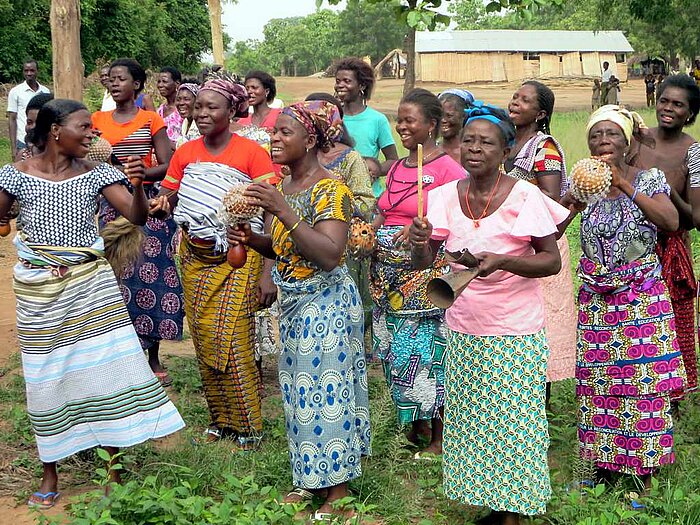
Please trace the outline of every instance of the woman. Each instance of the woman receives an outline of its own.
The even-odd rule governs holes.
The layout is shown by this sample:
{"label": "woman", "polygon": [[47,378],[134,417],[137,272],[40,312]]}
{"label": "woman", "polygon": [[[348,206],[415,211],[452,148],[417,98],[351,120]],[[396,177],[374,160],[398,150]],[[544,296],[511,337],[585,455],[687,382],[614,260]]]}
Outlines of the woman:
{"label": "woman", "polygon": [[[143,161],[133,156],[127,160],[125,169],[133,184],[133,198],[126,189],[127,179],[125,174],[105,164],[99,165],[83,160],[94,137],[89,112],[82,104],[68,100],[53,100],[40,110],[34,132],[35,143],[42,152],[27,160],[0,169],[0,216],[4,216],[15,200],[19,202],[24,227],[15,240],[20,260],[14,269],[14,289],[17,299],[17,330],[21,350],[29,416],[35,434],[40,458],[43,463],[43,477],[39,490],[30,496],[28,505],[44,509],[52,507],[59,498],[56,462],[83,450],[101,446],[113,456],[118,449],[170,434],[184,427],[183,421],[149,368],[126,310],[111,267],[104,257],[104,245],[98,234],[94,218],[100,194],[131,222],[145,224],[149,205],[142,184],[145,175]],[[120,482],[118,471],[110,471],[110,481]]]}
{"label": "woman", "polygon": [[444,152],[446,153],[457,162],[460,163],[461,139],[461,135],[465,119],[465,112],[474,102],[474,97],[469,91],[460,89],[448,89],[440,94],[438,98],[442,105],[443,115],[441,126],[442,141],[441,146]]}
{"label": "woman", "polygon": [[666,286],[661,276],[661,265],[655,251],[658,230],[675,231],[679,224],[678,212],[669,197],[670,190],[663,173],[656,169],[642,170],[625,165],[625,156],[633,136],[643,124],[639,116],[617,106],[602,107],[591,115],[587,127],[589,149],[592,155],[605,158],[614,170],[611,189],[605,198],[586,207],[581,216],[581,239],[582,255],[578,270],[582,283],[579,294],[577,365],[577,397],[580,405],[578,431],[581,457],[595,463],[601,476],[610,471],[642,476],[648,488],[651,476],[659,466],[674,462],[673,431],[669,393],[683,386],[685,374],[674,327],[674,318]]}
{"label": "woman", "polygon": [[249,251],[245,266],[235,270],[226,260],[228,246],[225,236],[226,226],[218,215],[223,197],[232,186],[272,176],[273,169],[269,154],[255,143],[230,132],[229,123],[232,118],[246,114],[248,96],[242,85],[223,77],[209,80],[199,90],[194,108],[195,122],[203,137],[186,143],[175,152],[161,191],[172,199],[175,220],[183,231],[179,252],[186,313],[199,365],[205,395],[210,415],[210,425],[205,434],[206,443],[228,438],[235,440],[237,449],[248,450],[257,446],[262,435],[262,418],[260,400],[260,379],[254,357],[254,314],[261,304],[269,307],[274,297],[258,296],[258,282],[262,265],[261,257]]}
{"label": "woman", "polygon": [[241,126],[253,126],[264,129],[269,133],[271,132],[281,111],[280,109],[274,109],[269,106],[275,99],[276,95],[276,80],[270,75],[262,71],[251,71],[245,76],[244,84],[249,96],[248,103],[253,109],[253,113],[241,118],[236,122]]}
{"label": "woman", "polygon": [[[469,505],[488,507],[495,512],[488,523],[518,524],[520,515],[544,514],[551,493],[547,461],[548,435],[545,408],[545,373],[547,345],[544,333],[544,307],[537,278],[555,274],[562,265],[556,245],[557,224],[569,215],[567,210],[545,196],[533,185],[504,174],[500,167],[507,157],[515,136],[514,126],[503,110],[490,106],[472,108],[463,132],[461,158],[470,178],[447,184],[430,192],[427,220],[414,219],[410,232],[412,258],[417,268],[429,268],[442,248],[450,252],[470,251],[478,263],[475,278],[445,313],[449,332],[445,369],[445,430],[443,467],[445,496]],[[463,270],[461,266],[452,263],[453,272]]]}
{"label": "woman", "polygon": [[[418,446],[423,436],[430,436],[430,443],[423,452],[430,454],[442,454],[442,409],[444,398],[444,358],[445,342],[444,311],[434,306],[426,297],[426,284],[431,279],[448,271],[442,253],[430,268],[415,270],[412,266],[407,241],[409,227],[418,210],[417,179],[417,146],[423,144],[423,185],[427,201],[431,201],[430,192],[439,186],[465,177],[464,169],[436,145],[443,110],[436,96],[424,89],[414,89],[404,96],[399,106],[396,130],[409,154],[406,158],[393,163],[387,174],[387,188],[378,201],[379,215],[377,236],[379,245],[372,262],[371,289],[377,308],[375,332],[377,334],[375,352],[382,360],[392,396],[398,410],[398,420],[401,425],[411,423],[411,429],[407,435],[407,439]],[[416,458],[424,457],[418,451]]]}
{"label": "woman", "polygon": [[186,142],[199,138],[201,135],[194,120],[194,107],[197,95],[200,88],[199,83],[186,81],[179,86],[176,99],[176,108],[182,119],[182,125],[179,139],[177,140],[176,149],[183,145]]}
{"label": "woman", "polygon": [[157,112],[163,119],[165,123],[167,135],[174,150],[181,133],[183,123],[183,119],[177,108],[176,99],[179,87],[182,81],[182,77],[180,71],[173,67],[166,66],[161,69],[159,75],[157,82],[157,88],[160,94],[166,101],[159,106]]}
{"label": "woman", "polygon": [[367,102],[371,97],[375,82],[374,72],[371,66],[359,58],[351,57],[340,60],[336,65],[335,80],[335,89],[336,95],[343,105],[344,113],[343,121],[355,141],[355,149],[364,157],[378,158],[380,150],[387,160],[398,160],[398,155],[388,120],[385,115],[367,106]]}
{"label": "woman", "polygon": [[[567,175],[563,149],[551,135],[550,127],[555,101],[554,93],[545,85],[536,81],[526,81],[514,94],[508,106],[509,115],[516,128],[515,143],[505,163],[505,169],[512,176],[534,183],[550,198],[559,201],[568,189]],[[576,358],[576,318],[569,248],[566,236],[562,235],[557,242],[562,260],[562,270],[554,276],[539,280],[545,304],[545,323],[548,346],[550,352],[547,364],[547,394],[549,400],[550,382],[574,378]]]}
{"label": "woman", "polygon": [[272,216],[268,236],[253,232],[248,226],[230,232],[230,242],[243,242],[267,257],[275,257],[274,278],[280,289],[280,328],[282,351],[279,362],[279,377],[282,390],[293,482],[296,489],[284,499],[289,502],[309,501],[315,493],[326,497],[313,518],[317,520],[330,519],[335,511],[331,503],[348,495],[347,483],[361,475],[361,457],[370,454],[370,432],[366,367],[362,339],[362,307],[357,289],[344,263],[349,220],[352,214],[352,192],[318,163],[318,150],[331,148],[342,133],[340,115],[334,105],[324,101],[310,101],[285,107],[278,119],[272,138],[272,153],[274,162],[289,166],[290,174],[276,188],[266,183],[252,184],[245,193]]}
{"label": "woman", "polygon": [[[173,258],[176,225],[172,219],[163,220],[150,217],[144,227],[145,238],[142,256],[135,265],[126,269],[120,276],[120,284],[126,305],[143,346],[147,350],[151,367],[164,386],[168,386],[172,381],[159,360],[160,340],[181,340],[183,322],[182,291]],[[149,199],[158,195],[159,183],[165,175],[172,151],[163,120],[158,114],[137,108],[134,102],[135,96],[142,91],[146,78],[146,72],[134,59],[118,59],[111,64],[110,77],[112,96],[118,108],[108,112],[95,112],[92,117],[93,125],[112,146],[114,155],[119,163],[123,164],[129,156],[138,156],[143,160],[146,167],[144,190]],[[104,226],[119,216],[117,210],[104,200],[100,207],[100,225]],[[154,155],[158,165],[153,165]]]}

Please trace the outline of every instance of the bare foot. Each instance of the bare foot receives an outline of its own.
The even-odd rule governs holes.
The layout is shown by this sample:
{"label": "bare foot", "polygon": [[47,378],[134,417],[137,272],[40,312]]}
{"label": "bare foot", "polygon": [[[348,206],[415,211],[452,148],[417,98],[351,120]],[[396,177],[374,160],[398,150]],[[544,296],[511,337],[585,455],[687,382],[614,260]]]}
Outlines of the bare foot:
{"label": "bare foot", "polygon": [[423,454],[427,453],[428,454],[441,455],[442,453],[442,443],[441,441],[439,442],[432,442],[424,449],[420,452]]}
{"label": "bare foot", "polygon": [[432,436],[432,432],[430,426],[426,421],[413,421],[411,428],[405,435],[408,441],[416,445],[420,445],[422,441],[429,440]]}

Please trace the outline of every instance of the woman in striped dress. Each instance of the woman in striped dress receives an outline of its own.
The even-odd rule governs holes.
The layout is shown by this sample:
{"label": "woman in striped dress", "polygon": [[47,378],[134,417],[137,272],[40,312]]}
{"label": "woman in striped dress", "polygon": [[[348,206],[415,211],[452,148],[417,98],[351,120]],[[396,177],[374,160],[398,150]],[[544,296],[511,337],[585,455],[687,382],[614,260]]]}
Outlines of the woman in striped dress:
{"label": "woman in striped dress", "polygon": [[[17,328],[26,387],[28,410],[44,472],[40,489],[29,498],[29,505],[44,508],[53,506],[59,496],[56,462],[80,451],[100,445],[113,455],[118,449],[172,433],[182,428],[184,423],[147,364],[110,265],[104,258],[104,244],[98,235],[94,219],[100,194],[130,221],[142,224],[147,220],[148,202],[141,183],[144,177],[143,161],[130,157],[125,165],[134,186],[133,197],[126,189],[127,179],[123,173],[106,164],[96,164],[83,160],[93,136],[89,112],[81,103],[55,99],[40,110],[35,133],[36,144],[46,151],[28,160],[0,169],[0,216],[4,216],[15,201],[19,202],[24,227],[15,240],[20,260],[14,269],[14,290],[17,297]],[[119,481],[118,473],[112,471],[112,481]]]}
{"label": "woman in striped dress", "polygon": [[[183,316],[182,289],[174,261],[176,224],[172,219],[162,220],[150,217],[144,227],[145,238],[142,255],[136,264],[126,269],[120,277],[120,286],[131,318],[144,349],[148,351],[150,367],[166,387],[171,381],[159,360],[158,354],[161,340],[178,340],[182,338]],[[137,156],[143,159],[147,169],[143,190],[150,199],[156,196],[166,172],[172,151],[164,121],[157,113],[138,109],[134,103],[135,96],[142,91],[146,78],[145,70],[133,59],[119,59],[111,64],[110,71],[111,93],[118,107],[114,111],[93,113],[93,125],[112,146],[117,161],[123,164],[128,156]],[[104,225],[118,217],[118,211],[103,200],[100,209],[100,226]]]}

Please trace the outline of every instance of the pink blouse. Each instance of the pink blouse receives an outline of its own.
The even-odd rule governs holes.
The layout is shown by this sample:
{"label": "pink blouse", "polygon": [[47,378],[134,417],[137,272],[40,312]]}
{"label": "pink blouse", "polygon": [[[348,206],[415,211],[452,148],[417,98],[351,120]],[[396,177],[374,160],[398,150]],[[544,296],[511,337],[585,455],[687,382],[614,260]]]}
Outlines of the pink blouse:
{"label": "pink blouse", "polygon": [[[398,160],[391,166],[386,178],[386,191],[379,197],[378,206],[385,219],[384,226],[404,226],[411,223],[417,215],[418,206],[417,187],[417,168],[406,167],[403,160]],[[445,154],[423,165],[424,212],[428,209],[429,197],[429,192],[449,182],[467,177],[463,167],[453,159]]]}
{"label": "pink blouse", "polygon": [[[427,217],[433,228],[433,238],[446,241],[445,246],[448,251],[459,251],[466,248],[472,253],[487,252],[517,256],[535,254],[530,242],[532,237],[544,237],[557,232],[557,227],[569,214],[568,210],[543,194],[537,186],[519,179],[506,199],[496,211],[481,220],[479,228],[475,228],[473,221],[465,216],[460,206],[456,182],[449,183],[432,191]],[[480,336],[525,335],[536,333],[544,327],[544,308],[539,283],[536,279],[522,277],[502,270],[498,270],[486,277],[474,279],[446,312],[446,322],[451,331]],[[451,265],[454,272],[464,268],[459,265]]]}

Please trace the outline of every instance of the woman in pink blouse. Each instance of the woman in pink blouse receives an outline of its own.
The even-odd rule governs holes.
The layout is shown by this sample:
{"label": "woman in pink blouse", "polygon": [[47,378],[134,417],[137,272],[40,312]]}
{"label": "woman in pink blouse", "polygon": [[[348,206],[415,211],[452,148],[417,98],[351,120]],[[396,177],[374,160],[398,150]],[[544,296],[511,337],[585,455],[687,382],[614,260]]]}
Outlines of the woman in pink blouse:
{"label": "woman in pink blouse", "polygon": [[439,256],[430,267],[418,271],[412,267],[408,239],[409,227],[418,210],[417,183],[417,149],[419,144],[423,144],[423,186],[428,203],[431,198],[431,192],[442,185],[465,177],[465,170],[436,144],[442,116],[442,107],[436,96],[425,89],[413,89],[400,102],[396,128],[404,147],[410,151],[408,157],[394,162],[389,169],[386,180],[387,188],[378,201],[381,227],[377,231],[378,249],[372,261],[371,276],[371,290],[375,304],[375,352],[382,360],[393,399],[397,407],[399,424],[412,424],[406,438],[418,446],[424,436],[431,441],[425,450],[416,454],[418,460],[422,453],[442,454],[442,409],[444,397],[444,353],[446,346],[444,319],[444,310],[437,308],[426,298],[426,284],[432,278],[443,274],[448,270],[444,258]]}
{"label": "woman in pink blouse", "polygon": [[[471,109],[462,135],[461,160],[470,178],[449,183],[431,192],[426,220],[414,219],[410,234],[414,264],[418,268],[429,268],[442,248],[452,253],[467,250],[478,260],[478,274],[447,311],[448,345],[445,369],[444,489],[446,496],[469,505],[488,507],[495,512],[491,523],[518,524],[520,515],[544,514],[551,493],[547,461],[548,436],[545,409],[545,375],[548,351],[544,331],[544,305],[537,278],[556,274],[562,265],[556,241],[558,225],[569,217],[568,210],[547,197],[534,185],[504,174],[500,167],[508,155],[516,131],[507,114],[502,109],[482,105]],[[465,268],[453,264],[453,272]]]}

